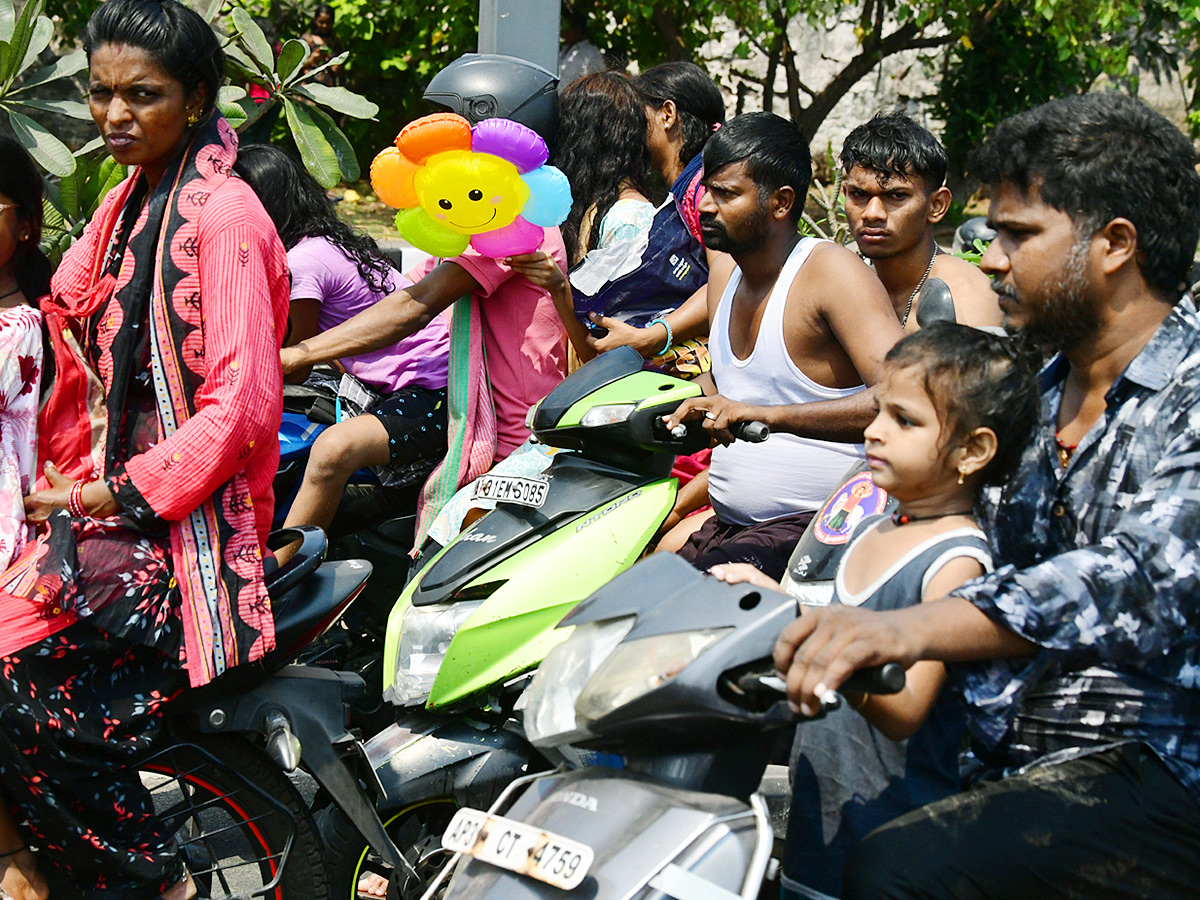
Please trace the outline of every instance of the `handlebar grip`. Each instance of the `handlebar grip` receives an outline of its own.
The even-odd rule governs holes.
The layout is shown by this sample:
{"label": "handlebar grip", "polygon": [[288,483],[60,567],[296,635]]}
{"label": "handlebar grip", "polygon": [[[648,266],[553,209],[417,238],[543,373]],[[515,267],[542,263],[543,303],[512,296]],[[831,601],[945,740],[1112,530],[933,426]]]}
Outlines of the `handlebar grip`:
{"label": "handlebar grip", "polygon": [[736,422],[730,429],[731,433],[739,440],[756,443],[765,441],[770,435],[769,427],[764,423],[758,421]]}
{"label": "handlebar grip", "polygon": [[846,680],[842,687],[843,689],[872,694],[894,694],[903,690],[906,682],[906,675],[904,667],[892,661],[881,666],[862,669],[855,672]]}

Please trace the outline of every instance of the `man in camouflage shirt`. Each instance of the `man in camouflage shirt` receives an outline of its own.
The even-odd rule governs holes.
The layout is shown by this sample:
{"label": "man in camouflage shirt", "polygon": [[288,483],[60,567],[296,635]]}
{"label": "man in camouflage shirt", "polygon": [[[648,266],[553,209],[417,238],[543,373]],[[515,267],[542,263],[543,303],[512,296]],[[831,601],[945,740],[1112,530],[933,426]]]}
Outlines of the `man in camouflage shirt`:
{"label": "man in camouflage shirt", "polygon": [[991,776],[966,792],[895,820],[863,840],[848,868],[845,897],[866,898],[1192,898],[1200,896],[1200,317],[1185,285],[1200,232],[1200,184],[1193,147],[1170,123],[1135,100],[1105,92],[1055,101],[1003,122],[973,159],[973,172],[992,189],[989,221],[999,234],[981,262],[1000,298],[1006,327],[1055,355],[1043,372],[1042,426],[989,522],[1000,568],[941,600],[883,614],[845,607],[806,611],[780,638],[775,662],[788,676],[789,697],[805,713],[854,669],[890,661],[947,660],[967,708],[974,747]]}

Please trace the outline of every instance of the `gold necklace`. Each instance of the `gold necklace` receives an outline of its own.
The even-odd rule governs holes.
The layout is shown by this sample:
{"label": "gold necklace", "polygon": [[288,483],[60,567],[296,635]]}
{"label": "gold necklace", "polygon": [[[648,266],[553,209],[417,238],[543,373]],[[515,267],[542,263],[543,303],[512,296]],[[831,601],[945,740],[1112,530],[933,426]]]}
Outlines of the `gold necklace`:
{"label": "gold necklace", "polygon": [[927,268],[916,286],[910,295],[907,302],[905,311],[902,318],[901,323],[902,329],[906,326],[915,298],[925,283],[931,271],[939,249],[935,243]]}

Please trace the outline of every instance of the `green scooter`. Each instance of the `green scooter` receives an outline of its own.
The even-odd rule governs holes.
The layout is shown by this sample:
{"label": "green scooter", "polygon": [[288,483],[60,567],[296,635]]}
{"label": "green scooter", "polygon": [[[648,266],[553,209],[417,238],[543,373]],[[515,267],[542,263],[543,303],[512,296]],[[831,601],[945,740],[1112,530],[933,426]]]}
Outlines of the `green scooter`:
{"label": "green scooter", "polygon": [[[396,707],[397,721],[366,742],[366,755],[382,790],[379,810],[395,843],[407,855],[413,871],[401,874],[382,864],[345,817],[331,810],[320,823],[333,858],[332,897],[355,900],[360,877],[373,871],[392,879],[390,896],[417,900],[446,857],[439,838],[459,805],[486,808],[514,778],[563,763],[580,764],[595,759],[546,758],[525,739],[516,702],[536,666],[571,630],[555,628],[574,606],[639,559],[673,507],[678,486],[671,473],[674,457],[707,447],[710,437],[697,422],[668,429],[662,419],[684,400],[702,394],[696,384],[643,369],[643,359],[630,348],[618,348],[585,364],[530,410],[528,424],[536,440],[560,449],[543,475],[532,479],[487,474],[477,482],[476,495],[497,498],[497,506],[435,554],[404,590],[389,617],[384,658],[384,697]],[[769,434],[762,423],[743,423],[740,439],[764,441]]]}

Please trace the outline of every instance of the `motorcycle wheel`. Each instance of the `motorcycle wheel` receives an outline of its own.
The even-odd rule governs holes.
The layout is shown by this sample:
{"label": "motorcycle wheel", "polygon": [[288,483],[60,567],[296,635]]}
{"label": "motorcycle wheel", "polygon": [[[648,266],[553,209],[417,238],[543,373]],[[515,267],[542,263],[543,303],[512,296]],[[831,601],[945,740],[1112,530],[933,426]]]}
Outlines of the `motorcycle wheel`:
{"label": "motorcycle wheel", "polygon": [[[402,900],[418,900],[433,881],[452,854],[441,847],[441,837],[458,807],[456,802],[449,798],[435,798],[416,802],[392,813],[383,821],[388,834],[416,871],[418,877],[400,885],[398,897]],[[359,900],[358,883],[364,876],[373,873],[388,879],[393,870],[368,847],[367,843],[340,810],[331,806],[318,815],[319,826],[330,862],[330,892],[334,900]]]}
{"label": "motorcycle wheel", "polygon": [[303,798],[282,771],[254,745],[238,735],[190,735],[179,738],[138,764],[143,783],[152,793],[157,813],[174,832],[182,855],[197,885],[199,898],[265,897],[271,900],[328,900],[324,847]]}

